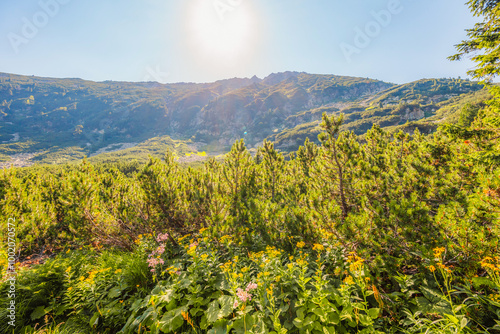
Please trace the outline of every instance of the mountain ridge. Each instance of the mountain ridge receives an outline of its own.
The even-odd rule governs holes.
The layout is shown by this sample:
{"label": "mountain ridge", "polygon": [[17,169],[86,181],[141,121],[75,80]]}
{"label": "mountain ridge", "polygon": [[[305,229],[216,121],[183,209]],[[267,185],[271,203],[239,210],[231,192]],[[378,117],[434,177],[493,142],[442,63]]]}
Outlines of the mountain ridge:
{"label": "mountain ridge", "polygon": [[[0,73],[0,153],[6,161],[11,154],[45,152],[41,161],[47,162],[47,153],[59,147],[60,151],[78,151],[77,157],[93,154],[109,146],[127,143],[140,143],[152,138],[165,136],[188,143],[198,143],[194,146],[209,152],[222,152],[227,150],[236,139],[243,138],[249,147],[257,147],[265,139],[276,140],[277,134],[288,133],[296,128],[306,129],[308,123],[315,122],[316,128],[322,113],[346,112],[348,123],[357,124],[360,129],[346,127],[360,134],[373,124],[381,122],[388,126],[397,126],[404,121],[402,105],[408,105],[406,121],[429,117],[440,108],[438,104],[456,97],[473,93],[482,89],[478,83],[455,79],[425,79],[401,85],[365,78],[288,71],[271,74],[264,78],[231,78],[208,83],[184,83],[162,84],[154,82],[121,82],[113,81],[95,82],[76,78],[64,79],[39,77]],[[297,147],[299,141],[292,145],[283,145],[277,140],[278,147],[287,150]],[[296,140],[315,135],[313,131],[302,135]]]}

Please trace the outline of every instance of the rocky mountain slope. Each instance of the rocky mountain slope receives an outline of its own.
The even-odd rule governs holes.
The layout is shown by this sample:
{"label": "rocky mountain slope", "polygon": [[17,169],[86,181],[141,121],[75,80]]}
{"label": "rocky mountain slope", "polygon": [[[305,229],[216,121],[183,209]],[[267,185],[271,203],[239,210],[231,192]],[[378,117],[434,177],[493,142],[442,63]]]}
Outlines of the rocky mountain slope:
{"label": "rocky mountain slope", "polygon": [[225,152],[236,139],[244,138],[248,146],[255,147],[267,138],[275,141],[282,150],[295,149],[306,136],[314,140],[321,113],[346,113],[346,128],[361,134],[376,123],[386,126],[394,126],[435,116],[446,103],[475,93],[483,88],[479,84],[463,80],[445,79],[423,80],[404,85],[395,85],[372,79],[290,72],[272,74],[265,78],[236,78],[208,83],[187,83],[161,84],[153,82],[132,83],[126,82],[95,82],[78,79],[56,79],[0,73],[0,161],[9,161],[14,154],[29,153],[30,161],[61,162],[105,152],[127,149],[153,138],[170,138],[148,142],[176,142],[186,144],[192,151]]}

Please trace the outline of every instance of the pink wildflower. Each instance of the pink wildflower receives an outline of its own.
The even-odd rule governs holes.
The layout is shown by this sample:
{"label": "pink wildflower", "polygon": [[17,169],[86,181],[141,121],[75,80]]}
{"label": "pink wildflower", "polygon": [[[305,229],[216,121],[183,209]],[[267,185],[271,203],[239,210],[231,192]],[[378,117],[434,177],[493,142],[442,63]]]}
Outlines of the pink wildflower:
{"label": "pink wildflower", "polygon": [[161,244],[158,248],[157,247],[156,254],[161,255],[165,252],[165,244]]}
{"label": "pink wildflower", "polygon": [[162,255],[165,251],[165,244],[160,244],[160,246],[150,254],[149,253],[149,257],[152,257],[156,255]]}
{"label": "pink wildflower", "polygon": [[239,304],[237,300],[235,300],[233,304],[233,308],[239,307],[238,306]]}
{"label": "pink wildflower", "polygon": [[159,264],[164,264],[164,260],[162,259],[152,258],[150,258],[147,260],[149,267],[155,267]]}
{"label": "pink wildflower", "polygon": [[165,234],[160,234],[158,235],[156,240],[158,241],[156,242],[160,242],[165,241],[169,239],[169,234],[167,233],[163,233]]}
{"label": "pink wildflower", "polygon": [[238,288],[237,291],[237,295],[241,302],[245,303],[246,301],[250,301],[252,297],[248,292],[240,288]]}
{"label": "pink wildflower", "polygon": [[252,290],[257,289],[258,285],[255,283],[249,283],[246,288],[247,293],[248,292]]}

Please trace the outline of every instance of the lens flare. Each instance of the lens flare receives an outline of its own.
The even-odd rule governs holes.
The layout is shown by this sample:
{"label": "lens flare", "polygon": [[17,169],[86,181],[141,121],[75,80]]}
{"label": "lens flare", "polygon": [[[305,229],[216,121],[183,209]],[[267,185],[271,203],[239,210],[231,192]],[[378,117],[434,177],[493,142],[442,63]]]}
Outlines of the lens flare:
{"label": "lens flare", "polygon": [[208,1],[204,0],[192,0],[187,11],[186,25],[190,54],[197,60],[205,66],[227,67],[232,66],[242,66],[251,59],[259,39],[259,23],[254,6],[249,1],[225,0]]}

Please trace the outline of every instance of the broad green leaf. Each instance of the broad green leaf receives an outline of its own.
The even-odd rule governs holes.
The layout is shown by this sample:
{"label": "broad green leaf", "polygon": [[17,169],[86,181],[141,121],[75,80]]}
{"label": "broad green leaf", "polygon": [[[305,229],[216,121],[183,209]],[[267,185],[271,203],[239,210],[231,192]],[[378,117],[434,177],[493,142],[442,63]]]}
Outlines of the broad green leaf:
{"label": "broad green leaf", "polygon": [[186,278],[184,279],[182,279],[178,284],[179,289],[184,289],[190,286],[192,282],[190,279]]}
{"label": "broad green leaf", "polygon": [[174,296],[174,290],[172,289],[171,289],[164,291],[159,297],[158,295],[158,300],[157,302],[158,304],[163,303],[169,304],[172,300]]}
{"label": "broad green leaf", "polygon": [[304,327],[312,325],[314,322],[315,321],[313,317],[312,317],[309,316],[304,319],[303,324]]}
{"label": "broad green leaf", "polygon": [[316,308],[311,311],[316,314],[318,316],[319,316],[321,321],[324,322],[326,321],[326,315],[324,311],[320,308]]}
{"label": "broad green leaf", "polygon": [[226,334],[227,332],[227,320],[223,319],[222,319],[215,322],[212,329],[211,329],[206,333],[211,334]]}
{"label": "broad green leaf", "polygon": [[34,320],[38,319],[42,317],[46,314],[45,310],[43,306],[38,306],[31,314],[31,319]]}
{"label": "broad green leaf", "polygon": [[459,320],[454,316],[449,314],[444,314],[447,318],[451,320],[454,324],[458,325],[459,324]]}
{"label": "broad green leaf", "polygon": [[249,330],[252,330],[255,323],[255,320],[253,316],[247,314],[244,318],[240,318],[235,321],[230,327],[234,329],[237,334],[244,334],[249,332]]}
{"label": "broad green leaf", "polygon": [[303,320],[305,317],[305,313],[306,309],[303,307],[299,308],[298,308],[296,312],[297,316],[298,319]]}
{"label": "broad green leaf", "polygon": [[339,324],[340,322],[340,317],[338,312],[332,312],[328,314],[328,318],[329,322],[335,325]]}
{"label": "broad green leaf", "polygon": [[468,321],[466,317],[463,317],[460,322],[460,328],[462,328],[462,329],[466,327],[468,323]]}
{"label": "broad green leaf", "polygon": [[111,289],[108,294],[108,298],[114,299],[115,298],[119,296],[120,296],[121,292],[120,288],[119,287],[115,287]]}
{"label": "broad green leaf", "polygon": [[299,318],[295,318],[293,321],[293,324],[299,329],[300,329],[304,327],[303,320]]}
{"label": "broad green leaf", "polygon": [[326,334],[335,334],[337,333],[334,327],[332,326],[327,327],[323,326],[323,333]]}
{"label": "broad green leaf", "polygon": [[[255,324],[252,329],[252,332],[255,334],[267,334],[268,332],[268,330],[265,322],[264,321],[265,314],[259,314],[259,316],[254,318],[256,318]],[[282,334],[286,333],[286,330],[282,328],[281,332]],[[282,331],[284,330],[285,332]]]}
{"label": "broad green leaf", "polygon": [[92,327],[96,326],[98,324],[99,318],[99,313],[97,312],[96,311],[91,319],[90,318],[89,325]]}
{"label": "broad green leaf", "polygon": [[232,296],[227,295],[223,295],[218,300],[221,307],[218,317],[223,318],[227,316],[232,313],[233,309],[233,303],[234,301]]}
{"label": "broad green leaf", "polygon": [[372,320],[368,315],[364,314],[360,314],[359,317],[358,317],[361,324],[366,327],[371,325],[372,324]]}
{"label": "broad green leaf", "polygon": [[216,299],[209,304],[206,314],[208,323],[213,323],[219,319],[219,311],[220,311],[219,307],[219,303]]}
{"label": "broad green leaf", "polygon": [[224,290],[229,291],[230,289],[230,287],[224,275],[218,273],[217,278],[214,284],[214,287],[219,290]]}
{"label": "broad green leaf", "polygon": [[343,309],[340,315],[340,319],[343,320],[347,319],[351,321],[353,320],[353,311],[352,307],[348,306]]}
{"label": "broad green leaf", "polygon": [[369,316],[373,319],[376,319],[378,316],[380,312],[380,309],[378,308],[372,308],[367,311],[367,312]]}
{"label": "broad green leaf", "polygon": [[185,306],[177,309],[169,311],[163,315],[162,319],[160,320],[159,327],[162,332],[170,333],[176,330],[182,326],[184,322],[184,318],[182,316],[182,312],[186,310]]}
{"label": "broad green leaf", "polygon": [[207,329],[209,325],[207,319],[206,315],[204,314],[202,317],[199,325],[202,330],[203,330]]}

